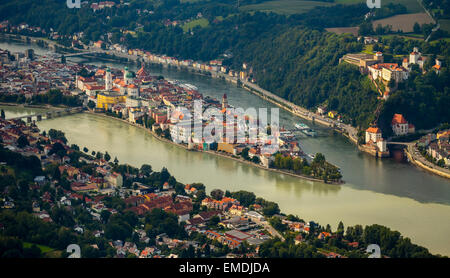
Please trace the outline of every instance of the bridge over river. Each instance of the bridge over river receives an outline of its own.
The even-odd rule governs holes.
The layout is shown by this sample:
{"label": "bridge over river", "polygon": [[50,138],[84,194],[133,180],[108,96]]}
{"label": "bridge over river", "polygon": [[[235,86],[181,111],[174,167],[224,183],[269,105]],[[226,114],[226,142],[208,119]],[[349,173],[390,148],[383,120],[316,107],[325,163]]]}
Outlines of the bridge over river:
{"label": "bridge over river", "polygon": [[83,111],[83,107],[74,107],[72,108],[68,108],[49,111],[29,115],[25,115],[8,119],[9,120],[22,120],[26,119],[26,123],[30,123],[35,119],[36,121],[40,121],[44,119],[49,119],[66,115],[77,113],[79,113]]}
{"label": "bridge over river", "polygon": [[81,52],[77,53],[65,54],[64,55],[66,58],[69,57],[81,56],[86,55],[95,54],[102,53],[99,51],[89,51],[85,52]]}
{"label": "bridge over river", "polygon": [[396,145],[409,147],[407,146],[412,146],[416,143],[414,142],[399,142],[391,141],[387,141],[387,145]]}

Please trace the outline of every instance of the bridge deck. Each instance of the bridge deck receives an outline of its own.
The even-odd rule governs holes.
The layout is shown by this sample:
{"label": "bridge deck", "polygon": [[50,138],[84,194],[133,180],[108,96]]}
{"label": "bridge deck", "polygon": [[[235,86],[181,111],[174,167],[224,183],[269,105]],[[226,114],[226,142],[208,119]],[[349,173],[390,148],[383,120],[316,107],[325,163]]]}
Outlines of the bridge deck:
{"label": "bridge deck", "polygon": [[67,54],[64,54],[65,57],[70,57],[79,56],[93,54],[101,53],[97,51],[90,51],[88,52],[84,52],[69,54],[65,55]]}
{"label": "bridge deck", "polygon": [[62,112],[70,113],[71,112],[76,111],[80,112],[82,109],[82,107],[74,107],[76,108],[71,108],[56,110],[50,111],[34,114],[25,115],[7,119],[8,120],[16,120],[30,118],[39,117],[43,117],[48,115],[52,115],[58,114]]}

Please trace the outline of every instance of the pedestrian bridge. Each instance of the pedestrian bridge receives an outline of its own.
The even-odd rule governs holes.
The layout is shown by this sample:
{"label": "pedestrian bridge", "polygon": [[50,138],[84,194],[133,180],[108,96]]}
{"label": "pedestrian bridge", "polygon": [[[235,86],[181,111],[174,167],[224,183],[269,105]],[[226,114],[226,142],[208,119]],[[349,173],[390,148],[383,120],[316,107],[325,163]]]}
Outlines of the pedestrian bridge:
{"label": "pedestrian bridge", "polygon": [[27,123],[30,123],[35,120],[36,121],[40,121],[44,119],[49,119],[66,115],[74,114],[75,113],[79,113],[83,111],[83,107],[72,107],[74,108],[69,108],[56,110],[48,111],[34,114],[19,116],[20,117],[9,118],[8,120],[26,120]]}

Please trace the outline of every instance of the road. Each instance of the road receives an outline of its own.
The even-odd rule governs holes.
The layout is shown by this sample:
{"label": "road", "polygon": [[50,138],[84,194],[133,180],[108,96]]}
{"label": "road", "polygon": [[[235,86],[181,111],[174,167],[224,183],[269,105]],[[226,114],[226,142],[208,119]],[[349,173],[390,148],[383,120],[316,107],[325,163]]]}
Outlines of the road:
{"label": "road", "polygon": [[440,167],[432,163],[423,157],[415,145],[416,144],[408,144],[408,152],[412,157],[415,160],[420,162],[428,167],[440,172],[444,173],[444,175],[450,176],[450,170],[445,168]]}
{"label": "road", "polygon": [[255,223],[261,225],[263,225],[266,231],[267,230],[273,237],[277,237],[280,238],[284,243],[285,239],[276,229],[272,227],[268,221],[264,221],[254,220]]}

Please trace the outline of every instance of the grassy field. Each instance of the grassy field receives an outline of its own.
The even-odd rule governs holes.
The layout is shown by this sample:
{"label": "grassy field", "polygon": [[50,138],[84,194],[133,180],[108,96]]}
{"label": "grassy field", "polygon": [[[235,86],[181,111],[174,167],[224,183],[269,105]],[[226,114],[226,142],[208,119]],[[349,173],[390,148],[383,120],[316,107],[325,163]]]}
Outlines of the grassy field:
{"label": "grassy field", "polygon": [[[61,258],[62,254],[62,251],[54,249],[50,247],[43,245],[38,244],[34,244],[35,245],[41,250],[41,254],[42,252],[44,258]],[[30,248],[34,243],[24,242],[23,245],[24,248]]]}
{"label": "grassy field", "polygon": [[[46,253],[54,251],[54,249],[50,247],[42,245],[36,244],[35,244],[41,251],[41,252],[45,254]],[[23,245],[24,248],[30,248],[33,244],[34,243],[24,242]]]}
{"label": "grassy field", "polygon": [[389,35],[384,35],[378,36],[384,38],[391,39],[395,37],[400,37],[406,40],[410,40],[423,41],[424,39],[422,35],[422,37],[418,37],[418,35],[412,34],[401,35],[393,34],[387,34]]}
{"label": "grassy field", "polygon": [[450,38],[440,38],[440,39],[432,41],[430,41],[431,46],[432,45],[436,45],[439,41],[444,41],[450,43]]}
{"label": "grassy field", "polygon": [[[424,11],[420,4],[419,4],[418,0],[381,0],[381,4],[383,7],[383,5],[391,3],[400,4],[404,5],[408,10],[409,13],[417,13],[422,12]],[[366,0],[335,0],[335,3],[345,4],[366,3]]]}
{"label": "grassy field", "polygon": [[325,30],[329,31],[327,32],[332,32],[338,34],[345,34],[345,33],[349,34],[353,34],[354,36],[358,36],[358,33],[359,27],[336,27],[334,28],[326,28]]}
{"label": "grassy field", "polygon": [[192,29],[197,26],[203,27],[207,27],[209,25],[209,21],[205,18],[198,18],[200,19],[193,20],[185,24],[184,24],[182,28],[184,32],[186,32],[190,29]]}
{"label": "grassy field", "polygon": [[314,1],[292,0],[278,0],[276,1],[270,1],[252,5],[246,5],[239,8],[243,11],[256,11],[256,10],[265,12],[269,12],[271,11],[276,13],[289,15],[294,14],[302,13],[307,11],[317,6],[330,6],[334,5],[333,3],[321,2]]}
{"label": "grassy field", "polygon": [[363,50],[362,53],[371,54],[373,54],[373,45],[369,44],[367,45],[365,45]]}

